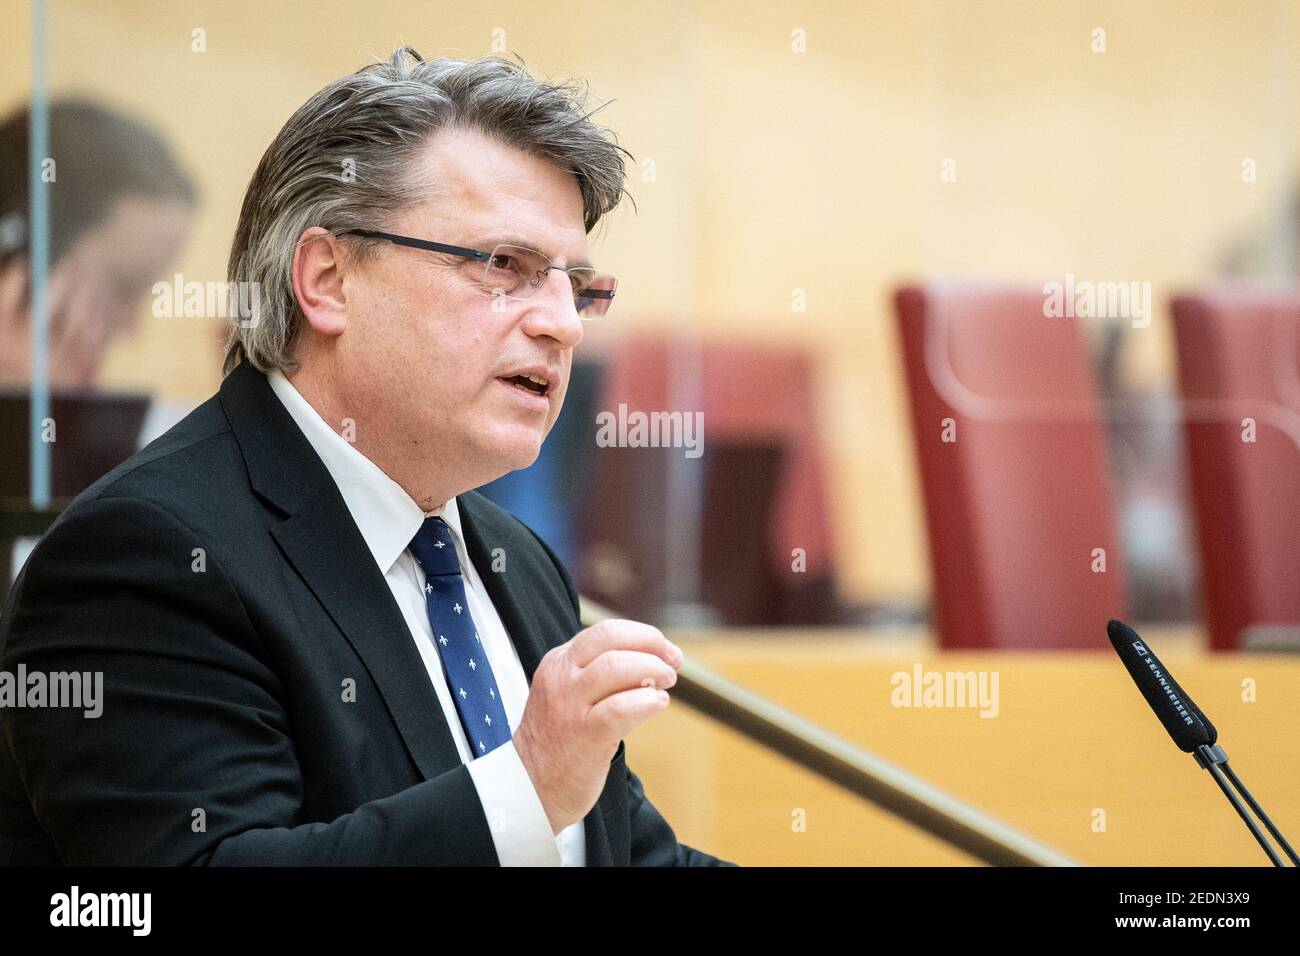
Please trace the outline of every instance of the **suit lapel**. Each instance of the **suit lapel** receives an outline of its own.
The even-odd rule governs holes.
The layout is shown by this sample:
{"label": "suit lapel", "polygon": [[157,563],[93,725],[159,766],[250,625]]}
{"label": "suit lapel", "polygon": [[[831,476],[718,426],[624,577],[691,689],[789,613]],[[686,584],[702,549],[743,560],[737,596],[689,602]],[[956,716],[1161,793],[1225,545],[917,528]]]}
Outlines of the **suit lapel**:
{"label": "suit lapel", "polygon": [[328,471],[275,394],[263,374],[244,362],[229,374],[221,388],[222,403],[242,450],[254,490],[287,516],[270,530],[286,557],[355,650],[377,686],[411,756],[425,780],[461,765],[459,751],[439,707],[431,705],[427,672],[394,599]]}
{"label": "suit lapel", "polygon": [[284,553],[361,658],[384,699],[408,750],[426,780],[461,765],[461,756],[431,689],[426,669],[389,588],[343,502],[331,484],[332,495],[323,489],[304,509],[271,530]]}
{"label": "suit lapel", "polygon": [[[491,529],[481,498],[477,493],[470,492],[457,497],[467,552],[478,573],[507,632],[519,653],[529,684],[542,657],[554,644],[539,632],[536,615],[528,612],[530,606],[528,576],[533,569],[524,567],[521,574],[517,555],[512,555],[509,541],[502,538]],[[505,572],[497,572],[492,569],[492,552],[498,548],[502,548],[509,561],[513,556],[515,573],[512,579],[509,563]]]}
{"label": "suit lapel", "polygon": [[[509,570],[500,573],[492,571],[492,551],[498,547],[507,548],[507,540],[496,541],[479,494],[472,492],[457,497],[467,551],[507,631],[518,651],[530,686],[541,658],[557,643],[539,631],[536,614],[528,612],[529,603],[528,570],[511,581]],[[586,841],[587,866],[612,866],[613,862],[602,814],[602,805],[599,800],[584,818],[584,830]]]}
{"label": "suit lapel", "polygon": [[[270,530],[285,556],[358,654],[377,686],[411,756],[425,780],[462,765],[460,754],[439,707],[432,706],[426,670],[395,601],[327,469],[262,375],[245,361],[227,376],[220,389],[222,404],[242,451],[254,491],[286,516]],[[552,646],[529,609],[528,567],[514,564],[514,577],[491,570],[492,551],[510,544],[493,526],[481,497],[472,492],[458,496],[467,551],[518,653],[530,685],[542,657]],[[599,800],[584,819],[588,866],[613,865]]]}

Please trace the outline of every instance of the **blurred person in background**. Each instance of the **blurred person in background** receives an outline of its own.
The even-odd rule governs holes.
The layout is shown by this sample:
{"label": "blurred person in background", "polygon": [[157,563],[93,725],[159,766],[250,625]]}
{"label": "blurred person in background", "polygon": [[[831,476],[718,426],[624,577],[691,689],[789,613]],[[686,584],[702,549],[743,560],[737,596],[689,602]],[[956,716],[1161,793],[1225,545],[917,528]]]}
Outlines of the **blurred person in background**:
{"label": "blurred person in background", "polygon": [[[133,331],[145,298],[189,235],[197,190],[162,137],[144,124],[86,99],[52,101],[49,108],[49,160],[41,171],[49,193],[49,268],[47,290],[49,314],[49,384],[55,388],[83,388],[93,385],[112,339]],[[0,385],[29,385],[31,378],[31,296],[29,200],[29,111],[24,108],[0,122]]]}

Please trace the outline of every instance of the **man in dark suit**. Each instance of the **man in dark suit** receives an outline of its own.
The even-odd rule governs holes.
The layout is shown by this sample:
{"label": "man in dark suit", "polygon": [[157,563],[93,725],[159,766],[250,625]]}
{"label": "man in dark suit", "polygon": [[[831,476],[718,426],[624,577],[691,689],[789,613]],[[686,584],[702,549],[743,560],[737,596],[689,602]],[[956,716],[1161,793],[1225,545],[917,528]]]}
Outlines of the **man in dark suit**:
{"label": "man in dark suit", "polygon": [[470,489],[534,460],[559,411],[583,321],[607,310],[617,285],[587,262],[586,235],[622,193],[622,160],[564,89],[542,85],[506,60],[426,61],[409,50],[329,85],[301,107],[271,144],[249,186],[231,254],[230,281],[251,283],[253,312],[234,315],[222,388],[177,426],[92,486],[60,517],[29,558],[0,620],[0,669],[12,673],[102,675],[101,712],[34,704],[0,707],[0,863],[671,865],[733,865],[680,844],[627,765],[622,737],[666,706],[682,653],[653,626],[618,620],[582,630],[573,581],[548,547],[523,524]]}

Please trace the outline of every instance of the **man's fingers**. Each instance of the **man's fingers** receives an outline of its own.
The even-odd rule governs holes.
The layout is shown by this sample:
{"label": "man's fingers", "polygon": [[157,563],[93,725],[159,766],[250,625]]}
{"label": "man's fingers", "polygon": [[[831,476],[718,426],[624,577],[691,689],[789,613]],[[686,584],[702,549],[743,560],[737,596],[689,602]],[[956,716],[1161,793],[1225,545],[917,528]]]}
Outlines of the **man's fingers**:
{"label": "man's fingers", "polygon": [[666,708],[669,702],[669,694],[665,691],[647,687],[639,687],[613,694],[596,703],[589,712],[589,717],[608,728],[617,738],[621,738],[645,720]]}
{"label": "man's fingers", "polygon": [[605,652],[580,671],[578,676],[579,692],[587,701],[594,702],[619,691],[643,686],[649,680],[654,688],[666,689],[676,684],[677,672],[656,655],[640,651],[617,649]]}
{"label": "man's fingers", "polygon": [[570,658],[579,667],[585,667],[604,652],[616,649],[640,651],[656,655],[673,667],[681,666],[681,651],[655,627],[640,622],[618,619],[603,621],[577,634],[569,643]]}

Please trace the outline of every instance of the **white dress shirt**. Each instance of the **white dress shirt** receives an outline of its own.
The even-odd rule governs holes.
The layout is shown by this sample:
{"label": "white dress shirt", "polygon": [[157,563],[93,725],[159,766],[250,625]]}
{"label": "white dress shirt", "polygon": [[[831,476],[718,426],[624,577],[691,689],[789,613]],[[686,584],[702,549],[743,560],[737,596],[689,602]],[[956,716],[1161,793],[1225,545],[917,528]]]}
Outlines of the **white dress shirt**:
{"label": "white dress shirt", "polygon": [[522,717],[529,690],[523,664],[466,550],[455,496],[433,512],[426,512],[395,482],[326,423],[281,372],[273,371],[268,377],[270,385],[327,468],[390,589],[427,670],[432,690],[477,790],[501,865],[585,866],[585,841],[582,819],[554,834],[533,784],[511,740],[475,759],[451,694],[431,630],[424,597],[425,574],[407,547],[428,516],[440,515],[451,529],[462,571],[468,606],[487,654],[513,735]]}

